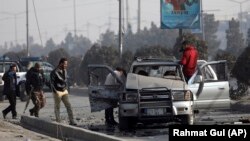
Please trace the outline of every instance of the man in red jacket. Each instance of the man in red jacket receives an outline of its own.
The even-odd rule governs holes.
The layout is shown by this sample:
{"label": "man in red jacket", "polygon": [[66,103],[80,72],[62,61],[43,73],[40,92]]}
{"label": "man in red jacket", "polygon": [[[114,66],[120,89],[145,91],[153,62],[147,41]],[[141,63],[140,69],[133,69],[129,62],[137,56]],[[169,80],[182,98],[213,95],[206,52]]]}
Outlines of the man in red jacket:
{"label": "man in red jacket", "polygon": [[194,73],[196,69],[198,56],[198,51],[197,51],[195,46],[190,42],[189,41],[185,41],[181,44],[183,44],[183,50],[184,50],[182,58],[180,62],[183,66],[183,72],[186,80],[188,83],[188,81],[192,76]]}

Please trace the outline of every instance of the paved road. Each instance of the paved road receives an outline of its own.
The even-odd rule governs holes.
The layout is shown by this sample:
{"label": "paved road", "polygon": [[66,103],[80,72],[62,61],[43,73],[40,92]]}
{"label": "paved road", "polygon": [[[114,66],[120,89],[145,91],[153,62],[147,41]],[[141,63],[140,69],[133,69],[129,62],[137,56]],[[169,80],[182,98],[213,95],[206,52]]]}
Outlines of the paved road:
{"label": "paved road", "polygon": [[[140,126],[134,131],[124,132],[120,132],[118,127],[112,128],[105,126],[104,121],[104,111],[100,112],[92,113],[90,111],[89,102],[86,88],[79,89],[71,89],[70,101],[72,105],[76,121],[78,123],[78,127],[89,129],[94,131],[101,132],[111,135],[117,136],[130,141],[153,141],[157,140],[162,141],[166,141],[168,138],[168,130],[167,125],[155,125],[150,127]],[[230,112],[232,111],[214,111],[212,112],[206,112],[201,114],[197,117],[198,121],[197,124],[212,124],[225,122],[228,123],[232,123],[236,121],[241,117],[249,117],[249,114],[235,113]],[[54,104],[52,94],[48,92],[46,93],[47,101],[46,105],[40,112],[40,117],[47,120],[54,121],[55,119],[54,112],[54,108],[53,110]],[[68,119],[66,110],[63,104],[61,104],[61,116],[63,120],[63,123],[68,124]],[[20,116],[22,113],[26,102],[20,102],[18,99],[17,108],[18,116]],[[0,103],[1,106],[0,109],[1,110],[8,105],[8,101],[4,101],[3,103]],[[32,103],[31,102],[25,114],[28,115],[28,109],[32,107]],[[116,108],[115,116],[117,121],[118,114]],[[7,119],[6,121],[14,122],[11,120]],[[8,115],[7,118],[11,118],[11,115]]]}
{"label": "paved road", "polygon": [[[94,131],[101,132],[111,135],[117,136],[127,140],[140,141],[142,140],[147,141],[156,140],[154,139],[161,140],[166,140],[167,136],[166,132],[167,128],[165,127],[160,127],[164,129],[155,129],[155,131],[150,131],[153,129],[147,129],[143,131],[140,129],[136,130],[138,131],[124,132],[121,133],[117,127],[113,128],[107,127],[104,123],[104,111],[100,112],[92,113],[90,111],[89,102],[86,91],[88,90],[84,89],[77,89],[75,90],[71,90],[70,101],[72,105],[76,121],[78,123],[78,127],[89,129]],[[54,106],[53,98],[51,93],[46,93],[47,100],[46,105],[43,109],[41,109],[39,118],[46,119],[46,120],[55,121],[54,110],[53,108]],[[61,106],[61,117],[63,121],[63,123],[68,124],[68,120],[67,113],[66,109],[62,103]],[[19,119],[20,117],[21,116],[25,106],[25,102],[21,102],[19,99],[17,103],[17,110]],[[11,115],[10,113],[7,117],[6,121],[17,124],[19,123],[18,120],[14,121],[11,119]],[[0,110],[8,106],[8,102],[6,99],[5,101],[1,103],[0,102],[1,106]],[[30,103],[24,115],[29,115],[28,109],[32,107],[32,103]],[[117,121],[118,114],[116,108],[115,117]],[[158,136],[154,136],[154,132],[158,134]],[[0,120],[2,117],[1,115]],[[133,138],[130,137],[132,136]]]}

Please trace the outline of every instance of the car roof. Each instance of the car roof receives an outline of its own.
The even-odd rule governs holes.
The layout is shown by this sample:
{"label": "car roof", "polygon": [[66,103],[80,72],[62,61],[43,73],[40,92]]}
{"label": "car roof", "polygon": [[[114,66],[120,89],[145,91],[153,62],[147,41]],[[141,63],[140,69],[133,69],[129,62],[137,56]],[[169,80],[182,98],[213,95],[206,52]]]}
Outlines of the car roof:
{"label": "car roof", "polygon": [[[160,58],[135,58],[135,59],[132,64],[132,66],[135,65],[157,65],[155,64],[160,65],[180,65],[179,62],[181,60],[178,60],[174,58],[162,58],[164,59]],[[203,64],[208,62],[204,60],[203,60],[197,60],[198,65],[202,65]]]}
{"label": "car roof", "polygon": [[160,65],[179,65],[178,61],[179,63],[179,61],[174,58],[135,58],[134,63],[133,61],[132,65],[157,65],[155,64]]}
{"label": "car roof", "polygon": [[144,62],[146,61],[142,62],[138,62],[136,61],[131,64],[133,65],[181,65],[177,63],[179,62],[165,62],[167,61],[163,62],[165,61],[159,62],[161,61],[156,61]]}
{"label": "car roof", "polygon": [[40,57],[24,57],[20,58],[20,61],[42,61],[42,58]]}
{"label": "car roof", "polygon": [[1,65],[3,63],[14,63],[18,64],[18,61],[10,60],[0,60]]}
{"label": "car roof", "polygon": [[4,59],[0,58],[0,62],[17,62],[17,60],[9,59],[10,58]]}

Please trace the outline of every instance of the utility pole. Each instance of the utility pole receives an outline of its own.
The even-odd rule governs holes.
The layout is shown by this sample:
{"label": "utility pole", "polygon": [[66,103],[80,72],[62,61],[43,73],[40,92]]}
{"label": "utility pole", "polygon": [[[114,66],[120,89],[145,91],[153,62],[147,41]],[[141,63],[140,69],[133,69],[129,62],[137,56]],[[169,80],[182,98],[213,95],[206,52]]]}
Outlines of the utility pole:
{"label": "utility pole", "polygon": [[123,46],[122,39],[122,8],[123,4],[122,6],[122,0],[119,0],[119,46],[120,60],[122,57]]}
{"label": "utility pole", "polygon": [[140,31],[141,27],[140,29],[141,23],[141,0],[138,0],[138,27],[137,31],[140,32]]}
{"label": "utility pole", "polygon": [[14,15],[15,25],[15,43],[17,46],[17,17],[18,16]]}
{"label": "utility pole", "polygon": [[73,0],[74,14],[74,30],[75,38],[77,34],[76,23],[76,2],[77,1]]}
{"label": "utility pole", "polygon": [[17,45],[18,42],[17,37],[17,16],[25,13],[26,12],[12,13],[3,11],[1,12],[0,13],[1,14],[2,14],[14,16],[14,22],[15,36],[15,44]]}
{"label": "utility pole", "polygon": [[111,30],[111,16],[109,14],[108,21],[108,29]]}
{"label": "utility pole", "polygon": [[26,54],[28,58],[29,56],[29,22],[28,9],[29,9],[28,6],[28,0],[26,0],[26,34],[27,32],[26,36],[27,48],[27,54]]}
{"label": "utility pole", "polygon": [[205,40],[205,35],[204,22],[204,17],[203,8],[203,4],[202,0],[200,1],[201,3],[201,18],[200,16],[202,23],[201,24],[202,28],[201,26],[202,30],[202,38],[204,42]]}
{"label": "utility pole", "polygon": [[127,26],[127,30],[128,28],[128,27],[130,23],[129,18],[130,18],[129,13],[129,0],[126,0],[126,12]]}
{"label": "utility pole", "polygon": [[111,30],[111,4],[112,6],[111,1],[109,1],[108,5],[109,9],[109,13],[108,22],[108,30]]}
{"label": "utility pole", "polygon": [[88,21],[87,24],[87,36],[89,40],[89,27],[90,25]]}

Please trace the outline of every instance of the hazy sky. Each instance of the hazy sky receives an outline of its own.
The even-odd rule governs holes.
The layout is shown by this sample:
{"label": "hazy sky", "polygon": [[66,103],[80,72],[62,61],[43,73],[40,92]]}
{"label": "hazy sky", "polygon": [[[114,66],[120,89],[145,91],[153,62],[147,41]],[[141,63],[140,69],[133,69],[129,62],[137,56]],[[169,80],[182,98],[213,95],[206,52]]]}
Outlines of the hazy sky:
{"label": "hazy sky", "polygon": [[[66,34],[70,31],[74,34],[74,5],[73,7],[74,0],[29,0],[29,20],[30,36],[34,37],[36,43],[41,44],[34,10],[33,1],[37,14],[37,18],[42,38],[43,46],[49,38],[53,38],[56,43],[58,43],[64,40]],[[92,41],[96,41],[99,37],[99,34],[104,32],[109,28],[117,32],[118,28],[118,0],[75,0],[76,4],[76,20],[77,34],[89,37]],[[2,45],[6,42],[15,42],[16,38],[18,43],[26,43],[26,17],[25,13],[26,9],[26,0],[0,0],[0,45]],[[227,20],[237,16],[240,10],[240,4],[226,0],[203,0],[203,8],[205,12],[214,13],[217,19],[222,20]],[[141,28],[149,26],[152,21],[159,26],[160,24],[160,0],[141,0]],[[137,0],[128,0],[129,6],[129,20],[134,30],[137,28]],[[246,11],[250,5],[250,0],[249,1],[242,3],[242,11]],[[247,0],[233,0],[240,2]],[[15,29],[15,24],[17,25]]]}

